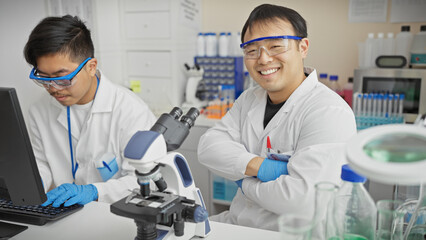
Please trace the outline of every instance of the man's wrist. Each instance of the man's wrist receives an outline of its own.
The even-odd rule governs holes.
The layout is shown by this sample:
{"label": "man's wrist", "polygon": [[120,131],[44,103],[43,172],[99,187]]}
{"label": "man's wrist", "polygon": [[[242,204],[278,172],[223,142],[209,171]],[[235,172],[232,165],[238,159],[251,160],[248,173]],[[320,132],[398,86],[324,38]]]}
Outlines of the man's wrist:
{"label": "man's wrist", "polygon": [[247,165],[245,173],[245,175],[250,176],[257,176],[258,171],[260,167],[264,160],[264,158],[260,157],[255,157],[250,160],[250,161]]}

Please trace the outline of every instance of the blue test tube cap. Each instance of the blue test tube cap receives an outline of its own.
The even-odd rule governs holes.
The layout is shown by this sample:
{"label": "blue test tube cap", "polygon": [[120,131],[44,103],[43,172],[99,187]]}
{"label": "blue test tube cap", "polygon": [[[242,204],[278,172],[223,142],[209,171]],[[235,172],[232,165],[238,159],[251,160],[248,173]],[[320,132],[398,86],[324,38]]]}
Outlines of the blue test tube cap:
{"label": "blue test tube cap", "polygon": [[389,94],[388,98],[389,100],[393,100],[394,96],[393,94]]}
{"label": "blue test tube cap", "polygon": [[405,99],[405,94],[400,94],[400,99],[402,99],[400,100]]}
{"label": "blue test tube cap", "polygon": [[341,178],[342,180],[356,183],[361,182],[359,183],[364,183],[367,179],[366,177],[359,174],[352,170],[348,164],[346,164],[342,166]]}
{"label": "blue test tube cap", "polygon": [[318,76],[321,78],[326,78],[329,76],[325,73],[322,73]]}
{"label": "blue test tube cap", "polygon": [[330,80],[333,81],[337,81],[338,80],[338,76],[336,75],[330,75]]}

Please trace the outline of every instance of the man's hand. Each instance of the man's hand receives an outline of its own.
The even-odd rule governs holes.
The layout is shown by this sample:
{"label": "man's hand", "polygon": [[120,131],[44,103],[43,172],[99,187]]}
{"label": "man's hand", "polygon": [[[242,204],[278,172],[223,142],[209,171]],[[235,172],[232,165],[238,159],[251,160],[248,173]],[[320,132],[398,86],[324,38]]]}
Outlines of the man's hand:
{"label": "man's hand", "polygon": [[271,181],[276,179],[282,175],[287,175],[288,173],[287,166],[288,162],[285,161],[273,160],[266,158],[265,158],[261,164],[258,171],[257,176],[257,178],[263,182],[266,182]]}
{"label": "man's hand", "polygon": [[86,185],[79,185],[66,183],[50,191],[46,194],[48,199],[42,206],[46,206],[52,204],[53,207],[58,207],[64,203],[64,206],[67,207],[78,203],[83,205],[98,199],[98,192],[96,187],[92,184]]}

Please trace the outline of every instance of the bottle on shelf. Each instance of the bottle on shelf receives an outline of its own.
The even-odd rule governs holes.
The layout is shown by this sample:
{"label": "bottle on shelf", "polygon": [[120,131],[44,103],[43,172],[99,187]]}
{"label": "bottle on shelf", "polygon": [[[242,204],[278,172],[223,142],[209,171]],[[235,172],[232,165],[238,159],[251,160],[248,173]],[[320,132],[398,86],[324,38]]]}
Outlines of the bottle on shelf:
{"label": "bottle on shelf", "polygon": [[405,57],[407,61],[407,65],[409,64],[410,60],[410,52],[411,46],[413,39],[413,35],[410,31],[410,26],[405,25],[401,27],[401,32],[396,35],[395,42],[395,55],[399,55]]}
{"label": "bottle on shelf", "polygon": [[330,75],[329,78],[329,82],[328,84],[329,88],[337,93],[341,96],[343,95],[341,86],[339,85],[338,80],[338,75]]}
{"label": "bottle on shelf", "polygon": [[384,39],[384,43],[383,48],[384,55],[395,55],[395,44],[394,33],[390,32],[387,33],[387,37],[388,38]]}
{"label": "bottle on shelf", "polygon": [[352,107],[353,93],[353,78],[351,77],[347,79],[349,80],[348,81],[343,88],[343,91],[344,99],[348,104],[351,108]]}
{"label": "bottle on shelf", "polygon": [[380,56],[385,55],[384,52],[384,41],[385,41],[384,37],[384,33],[380,32],[379,32],[376,39],[374,39],[373,53],[372,60],[372,67],[376,67],[376,59]]}
{"label": "bottle on shelf", "polygon": [[426,68],[426,25],[422,25],[420,28],[420,32],[419,32],[414,36],[410,51],[411,55],[411,58],[410,63],[413,68]]}
{"label": "bottle on shelf", "polygon": [[375,45],[374,33],[369,33],[367,38],[365,42],[364,57],[364,63],[365,67],[370,68],[375,66],[375,58],[373,62],[374,53],[373,53]]}
{"label": "bottle on shelf", "polygon": [[370,240],[374,240],[375,237],[377,213],[377,209],[373,200],[363,185],[367,178],[356,173],[347,164],[342,166],[341,178],[343,181],[331,204],[332,208],[327,217],[327,225],[332,226],[327,233],[327,239],[347,239]]}
{"label": "bottle on shelf", "polygon": [[197,56],[203,57],[204,55],[205,57],[205,49],[206,45],[205,42],[205,38],[204,34],[200,32],[199,34],[198,32],[197,41]]}
{"label": "bottle on shelf", "polygon": [[219,42],[218,46],[219,48],[218,52],[220,57],[227,57],[228,55],[228,48],[229,44],[228,42],[228,38],[225,32],[221,32],[219,38]]}
{"label": "bottle on shelf", "polygon": [[216,33],[210,32],[208,32],[206,38],[206,56],[211,57],[215,57],[218,55],[217,52],[217,37]]}
{"label": "bottle on shelf", "polygon": [[328,86],[328,74],[326,73],[321,73],[319,74],[319,78],[318,80],[325,85]]}

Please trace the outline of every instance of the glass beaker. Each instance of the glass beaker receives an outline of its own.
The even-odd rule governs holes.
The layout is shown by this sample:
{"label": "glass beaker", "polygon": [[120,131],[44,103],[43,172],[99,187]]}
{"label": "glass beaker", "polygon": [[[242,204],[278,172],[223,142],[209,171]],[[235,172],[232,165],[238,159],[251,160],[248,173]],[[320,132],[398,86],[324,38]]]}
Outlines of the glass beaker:
{"label": "glass beaker", "polygon": [[286,240],[311,240],[311,232],[313,227],[311,218],[306,218],[302,216],[293,214],[282,214],[278,219],[278,223],[281,239]]}
{"label": "glass beaker", "polygon": [[403,229],[402,225],[398,224],[404,216],[404,212],[400,211],[400,207],[403,203],[403,201],[397,200],[379,200],[376,205],[378,212],[378,226],[376,236],[376,240],[402,240],[403,234]]}
{"label": "glass beaker", "polygon": [[417,204],[415,208],[415,211],[411,214],[409,222],[404,234],[404,240],[425,240],[426,238],[426,184],[424,183],[423,183],[420,188],[419,201],[418,199]]}

